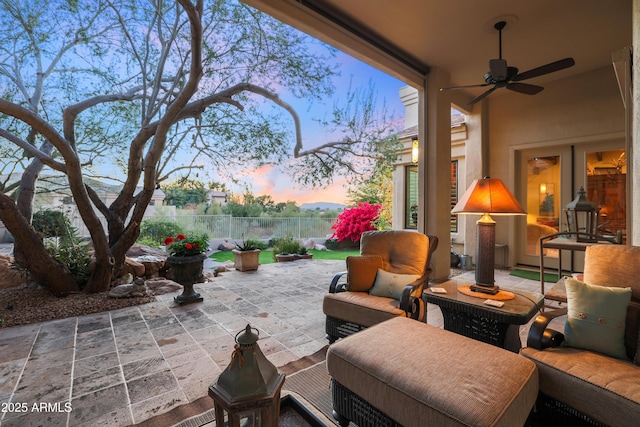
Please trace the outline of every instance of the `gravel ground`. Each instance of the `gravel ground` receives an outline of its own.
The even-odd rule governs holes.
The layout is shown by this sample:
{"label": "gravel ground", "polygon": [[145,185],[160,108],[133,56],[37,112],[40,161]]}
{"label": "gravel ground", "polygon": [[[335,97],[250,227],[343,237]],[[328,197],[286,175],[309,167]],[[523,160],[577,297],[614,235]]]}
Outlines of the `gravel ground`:
{"label": "gravel ground", "polygon": [[147,303],[155,300],[154,296],[137,297],[117,299],[108,297],[106,292],[90,295],[81,293],[73,294],[60,298],[54,296],[45,289],[26,284],[15,287],[0,290],[0,328],[9,327],[94,313]]}

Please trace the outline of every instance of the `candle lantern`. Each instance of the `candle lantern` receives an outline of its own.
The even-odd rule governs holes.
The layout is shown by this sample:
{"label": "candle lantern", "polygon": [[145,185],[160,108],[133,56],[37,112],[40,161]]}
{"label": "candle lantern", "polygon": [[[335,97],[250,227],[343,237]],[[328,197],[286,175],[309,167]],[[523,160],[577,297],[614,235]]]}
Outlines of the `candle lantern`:
{"label": "candle lantern", "polygon": [[597,204],[589,201],[586,197],[585,189],[581,186],[578,191],[577,196],[573,201],[566,205],[565,209],[568,231],[577,233],[575,238],[579,242],[596,242],[597,238],[595,237],[597,233],[598,219],[600,208]]}
{"label": "candle lantern", "polygon": [[259,427],[277,427],[279,417],[281,388],[284,382],[285,374],[279,371],[262,353],[257,343],[259,337],[256,329],[247,324],[246,329],[237,333],[235,339],[236,343],[229,366],[223,371],[216,382],[209,387],[209,395],[214,401],[216,422],[216,426],[221,427],[225,426],[232,427],[248,426]]}

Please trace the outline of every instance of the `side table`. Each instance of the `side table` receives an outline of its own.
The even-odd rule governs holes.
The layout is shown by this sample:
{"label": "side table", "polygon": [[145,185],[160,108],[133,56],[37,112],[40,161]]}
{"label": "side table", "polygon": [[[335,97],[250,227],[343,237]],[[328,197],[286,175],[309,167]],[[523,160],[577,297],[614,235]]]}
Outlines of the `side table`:
{"label": "side table", "polygon": [[424,290],[423,297],[428,302],[439,306],[442,312],[444,320],[444,329],[518,353],[521,346],[519,334],[519,326],[525,324],[543,308],[544,295],[520,290],[513,290],[503,289],[516,294],[515,299],[505,301],[503,308],[496,308],[484,304],[485,298],[469,296],[458,292],[458,287],[474,283],[467,280],[453,279],[433,286],[446,289],[447,294],[437,294],[428,289]]}

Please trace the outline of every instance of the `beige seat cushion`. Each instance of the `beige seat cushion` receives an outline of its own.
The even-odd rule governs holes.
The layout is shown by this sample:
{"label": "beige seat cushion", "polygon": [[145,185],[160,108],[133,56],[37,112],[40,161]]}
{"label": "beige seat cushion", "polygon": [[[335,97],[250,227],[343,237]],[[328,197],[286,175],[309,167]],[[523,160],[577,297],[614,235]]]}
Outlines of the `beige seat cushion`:
{"label": "beige seat cushion", "polygon": [[529,347],[521,349],[522,355],[531,359],[538,365],[540,391],[549,396],[560,401],[598,421],[608,425],[614,423],[621,426],[637,425],[640,418],[640,368],[631,362],[617,359],[586,350],[564,347],[552,348],[541,351]]}
{"label": "beige seat cushion", "polygon": [[346,338],[330,346],[327,356],[328,371],[335,380],[405,427],[442,426],[511,426],[523,425],[536,399],[538,391],[538,379],[536,365],[529,360],[511,352],[407,318],[396,317]]}
{"label": "beige seat cushion", "polygon": [[365,327],[369,327],[376,324],[397,316],[405,316],[405,312],[399,308],[399,301],[392,298],[373,296],[365,292],[341,292],[325,294],[323,301],[323,312],[328,316],[357,324]]}

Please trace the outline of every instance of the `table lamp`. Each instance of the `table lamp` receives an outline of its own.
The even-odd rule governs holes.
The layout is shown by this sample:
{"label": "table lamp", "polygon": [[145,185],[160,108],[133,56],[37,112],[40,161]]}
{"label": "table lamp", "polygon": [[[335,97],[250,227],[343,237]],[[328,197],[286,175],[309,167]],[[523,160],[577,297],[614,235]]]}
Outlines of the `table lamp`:
{"label": "table lamp", "polygon": [[488,294],[495,294],[499,292],[499,287],[494,284],[495,234],[495,222],[490,215],[522,215],[527,213],[501,180],[487,177],[481,179],[475,179],[451,212],[455,214],[468,214],[483,215],[477,222],[476,266],[475,273],[476,284],[470,286],[471,291]]}

